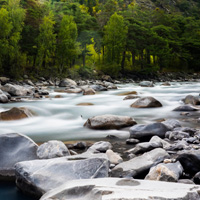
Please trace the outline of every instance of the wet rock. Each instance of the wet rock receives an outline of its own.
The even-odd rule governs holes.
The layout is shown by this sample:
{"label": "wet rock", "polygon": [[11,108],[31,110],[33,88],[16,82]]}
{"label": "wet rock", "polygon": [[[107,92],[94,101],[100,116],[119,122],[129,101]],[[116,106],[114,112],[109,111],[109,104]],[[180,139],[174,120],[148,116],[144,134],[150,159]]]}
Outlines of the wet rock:
{"label": "wet rock", "polygon": [[73,89],[68,89],[64,92],[69,93],[81,93],[82,91],[82,89],[80,88],[77,88]]}
{"label": "wet rock", "polygon": [[112,82],[112,78],[108,75],[104,75],[101,77],[103,81],[105,81]]}
{"label": "wet rock", "polygon": [[188,143],[186,141],[182,140],[181,141],[177,141],[174,143],[170,145],[171,146],[166,149],[169,151],[176,151],[188,149]]}
{"label": "wet rock", "polygon": [[151,180],[162,181],[173,182],[177,182],[180,177],[181,176],[183,172],[183,168],[179,162],[175,162],[177,163],[166,163],[168,164],[161,163],[156,166],[151,168],[148,174],[145,178],[145,180]]}
{"label": "wet rock", "polygon": [[124,161],[123,160],[120,156],[120,155],[114,152],[110,149],[109,148],[106,152],[106,154],[111,164],[115,164],[115,165],[120,163]]}
{"label": "wet rock", "polygon": [[143,139],[152,137],[153,136],[160,136],[158,137],[163,138],[165,137],[165,133],[170,130],[165,124],[161,123],[152,123],[147,125],[139,124],[134,126],[129,129],[131,139],[132,138],[139,139]]}
{"label": "wet rock", "polygon": [[192,180],[188,179],[180,179],[179,178],[178,183],[189,184],[195,184]]}
{"label": "wet rock", "polygon": [[192,95],[187,95],[183,100],[184,103],[187,104],[196,105],[200,105],[200,99],[199,98]]}
{"label": "wet rock", "polygon": [[153,82],[149,81],[143,81],[138,84],[142,87],[154,87]]}
{"label": "wet rock", "polygon": [[169,119],[162,122],[162,123],[166,125],[169,129],[174,129],[178,127],[181,127],[181,124],[179,120],[173,119]]}
{"label": "wet rock", "polygon": [[162,148],[163,146],[161,142],[145,142],[137,144],[134,148],[133,148],[127,151],[130,153],[137,154],[135,155],[142,153],[147,152],[156,148]]}
{"label": "wet rock", "polygon": [[39,146],[37,150],[37,154],[38,158],[43,159],[49,159],[53,158],[66,156],[70,155],[68,148],[67,148],[63,142],[55,140],[51,140],[53,141],[49,141],[44,143]]}
{"label": "wet rock", "polygon": [[41,96],[45,95],[49,95],[49,92],[46,90],[41,90],[43,91],[39,91],[39,95],[43,95]]}
{"label": "wet rock", "polygon": [[15,165],[16,177],[16,184],[23,192],[39,197],[45,193],[63,184],[67,181],[68,182],[75,179],[86,179],[99,178],[103,178],[108,176],[108,172],[109,166],[108,160],[100,158],[94,158],[83,160],[68,161],[66,157],[58,158],[44,160],[36,160],[32,161],[20,162]]}
{"label": "wet rock", "polygon": [[8,180],[13,179],[14,181],[15,175],[14,166],[17,162],[38,159],[36,152],[38,147],[36,143],[34,143],[31,139],[24,135],[16,133],[8,133],[6,134],[0,134],[0,180]]}
{"label": "wet rock", "polygon": [[136,124],[136,123],[133,118],[127,116],[109,115],[99,115],[101,116],[97,116],[89,118],[84,125],[85,126],[92,129],[119,129],[125,127],[131,126]]}
{"label": "wet rock", "polygon": [[158,107],[162,107],[162,105],[159,101],[152,97],[143,97],[141,98],[140,98],[137,100],[132,104],[131,103],[131,107],[138,108],[151,108]]}
{"label": "wet rock", "polygon": [[160,85],[164,86],[170,86],[172,85],[168,82],[165,82]]}
{"label": "wet rock", "polygon": [[195,174],[193,178],[194,183],[200,185],[200,172],[199,172]]}
{"label": "wet rock", "polygon": [[200,171],[200,150],[188,150],[190,151],[185,151],[180,154],[177,158],[178,161],[180,162],[184,169],[184,172],[191,175],[192,176],[193,176],[198,172]]}
{"label": "wet rock", "polygon": [[11,110],[5,111],[0,113],[0,122],[1,120],[4,121],[17,120],[26,118],[31,117],[35,114],[30,110],[27,108],[22,107],[16,108],[18,107],[14,107],[10,109]]}
{"label": "wet rock", "polygon": [[78,142],[74,144],[73,143],[73,148],[78,149],[82,149],[80,150],[85,149],[87,148],[87,146],[86,142],[80,141],[82,142]]}
{"label": "wet rock", "polygon": [[7,103],[9,100],[5,93],[0,89],[0,103]]}
{"label": "wet rock", "polygon": [[96,94],[95,90],[94,90],[91,88],[85,88],[83,91],[83,95],[95,95]]}
{"label": "wet rock", "polygon": [[136,144],[140,142],[140,140],[132,138],[130,138],[126,140],[126,144],[131,145]]}
{"label": "wet rock", "polygon": [[93,90],[98,91],[107,91],[107,88],[101,85],[92,85],[90,86]]}
{"label": "wet rock", "polygon": [[140,175],[146,175],[151,167],[163,161],[164,159],[169,158],[169,154],[164,150],[160,148],[157,148],[140,156],[134,158],[128,161],[118,164],[112,171],[112,176],[123,177],[127,176],[132,177],[136,177]]}
{"label": "wet rock", "polygon": [[122,96],[131,95],[137,95],[137,92],[135,91],[129,91],[131,92],[126,92],[118,94],[118,96]]}
{"label": "wet rock", "polygon": [[62,80],[61,80],[59,84],[59,87],[64,87],[72,85],[77,86],[77,83],[71,79],[67,78],[66,78]]}
{"label": "wet rock", "polygon": [[10,78],[4,77],[0,77],[0,83],[3,85],[9,82],[10,80]]}
{"label": "wet rock", "polygon": [[29,86],[26,87],[18,85],[8,84],[8,83],[1,87],[2,90],[9,93],[12,96],[23,96],[32,95],[34,92],[34,88]]}
{"label": "wet rock", "polygon": [[164,140],[157,136],[153,136],[149,142],[152,143],[161,143],[164,149],[168,148],[170,145],[170,143]]}
{"label": "wet rock", "polygon": [[180,112],[185,111],[195,111],[199,110],[199,109],[191,105],[183,105],[185,106],[180,106],[174,109],[173,111],[182,111]]}
{"label": "wet rock", "polygon": [[78,106],[93,106],[94,104],[93,103],[89,103],[85,102],[86,103],[80,103],[76,105]]}
{"label": "wet rock", "polygon": [[140,98],[140,96],[133,95],[129,95],[127,96],[122,100],[128,100],[133,99]]}
{"label": "wet rock", "polygon": [[182,140],[184,138],[189,138],[190,137],[189,133],[184,132],[180,131],[168,131],[167,133],[166,131],[165,137],[170,139],[171,140]]}
{"label": "wet rock", "polygon": [[105,153],[107,150],[112,148],[112,146],[110,142],[101,141],[94,143],[88,150],[88,151],[93,152],[101,152]]}
{"label": "wet rock", "polygon": [[103,82],[105,87],[107,87],[107,89],[117,89],[117,86],[110,82],[107,82],[105,81]]}
{"label": "wet rock", "polygon": [[97,179],[75,180],[68,182],[61,186],[50,191],[43,196],[40,200],[50,200],[54,199],[57,200],[66,200],[70,199],[71,200],[104,200],[102,199],[109,200],[142,200],[157,199],[162,200],[160,199],[171,200],[199,200],[200,197],[199,192],[200,187],[198,186],[194,187],[193,185],[181,184],[174,183],[153,181],[141,180],[126,179],[112,178],[105,178],[103,179]]}

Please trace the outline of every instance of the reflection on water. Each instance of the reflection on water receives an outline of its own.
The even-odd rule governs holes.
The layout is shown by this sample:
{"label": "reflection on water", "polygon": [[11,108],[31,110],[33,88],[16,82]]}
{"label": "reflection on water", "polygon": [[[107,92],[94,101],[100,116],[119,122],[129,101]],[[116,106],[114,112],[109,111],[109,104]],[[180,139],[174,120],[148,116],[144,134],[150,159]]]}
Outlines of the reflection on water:
{"label": "reflection on water", "polygon": [[[136,84],[122,84],[118,85],[119,90],[113,90],[97,93],[99,94],[88,96],[84,96],[81,94],[54,93],[53,88],[50,92],[50,98],[36,101],[22,102],[18,103],[2,104],[0,108],[0,112],[15,106],[19,107],[24,106],[29,108],[35,112],[38,116],[31,118],[17,121],[7,122],[0,122],[0,133],[19,132],[27,135],[37,142],[46,141],[52,139],[69,140],[80,139],[101,138],[110,135],[115,135],[119,137],[128,137],[129,135],[128,130],[118,130],[98,131],[90,130],[84,127],[83,126],[86,120],[90,117],[98,115],[107,114],[125,115],[133,117],[138,123],[148,123],[161,118],[169,119],[167,118],[181,118],[179,112],[171,112],[174,108],[182,104],[181,99],[190,94],[195,95],[199,94],[200,83],[196,82],[192,82],[188,83],[174,83],[170,86],[162,86],[159,82],[155,87],[149,88],[141,87]],[[118,94],[129,91],[137,91],[139,96],[152,96],[158,99],[163,104],[162,108],[143,109],[131,108],[130,105],[136,100],[123,100],[124,96]],[[84,102],[94,103],[94,106],[77,106],[78,103],[82,103]],[[64,98],[53,98],[58,94],[62,95]]]}

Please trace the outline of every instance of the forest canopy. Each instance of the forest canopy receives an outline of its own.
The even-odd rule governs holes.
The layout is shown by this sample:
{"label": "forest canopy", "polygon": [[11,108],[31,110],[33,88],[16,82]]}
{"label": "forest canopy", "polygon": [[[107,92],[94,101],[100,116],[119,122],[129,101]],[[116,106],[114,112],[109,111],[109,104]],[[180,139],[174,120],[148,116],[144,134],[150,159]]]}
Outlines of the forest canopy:
{"label": "forest canopy", "polygon": [[147,72],[158,71],[190,71],[195,72],[200,70],[200,2],[192,0],[149,0],[147,1],[135,0],[32,0],[0,0],[0,74],[14,78],[19,78],[27,74],[31,77],[64,77],[68,76],[73,78],[80,77],[84,77],[88,78],[98,74],[108,74],[114,77],[125,76],[133,73],[137,71]]}

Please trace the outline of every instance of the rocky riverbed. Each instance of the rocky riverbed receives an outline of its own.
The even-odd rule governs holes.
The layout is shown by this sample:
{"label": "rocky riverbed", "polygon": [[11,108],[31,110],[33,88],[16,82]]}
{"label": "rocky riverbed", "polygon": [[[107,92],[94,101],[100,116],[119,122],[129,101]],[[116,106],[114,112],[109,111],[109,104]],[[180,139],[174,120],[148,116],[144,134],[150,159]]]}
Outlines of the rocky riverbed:
{"label": "rocky riverbed", "polygon": [[[20,191],[37,199],[45,200],[56,199],[104,200],[139,199],[146,200],[151,198],[156,199],[184,199],[191,200],[200,199],[200,131],[198,123],[199,118],[200,100],[198,96],[198,89],[194,90],[193,86],[198,85],[198,80],[188,83],[190,87],[184,87],[187,83],[179,89],[185,88],[184,94],[178,91],[176,95],[163,99],[154,90],[167,91],[177,87],[175,82],[167,82],[157,83],[150,81],[144,81],[137,83],[130,79],[128,89],[119,89],[125,87],[118,81],[114,81],[109,77],[104,77],[104,80],[92,81],[74,81],[70,79],[65,79],[52,83],[47,80],[41,80],[40,83],[24,82],[20,84],[11,82],[4,77],[1,88],[0,97],[2,104],[0,115],[0,179],[2,184],[9,181],[15,182]],[[49,100],[53,98],[66,102],[71,94],[73,97],[74,109],[79,108],[84,113],[79,121],[82,130],[93,134],[98,133],[102,137],[92,137],[86,136],[84,141],[64,142],[59,140],[61,135],[52,134],[52,138],[34,139],[27,128],[28,120],[38,118],[46,111],[42,109],[48,103],[45,99]],[[103,99],[110,102],[106,110],[95,105],[104,102]],[[117,107],[112,105],[116,101],[123,106],[116,112]],[[40,102],[41,109],[33,106],[34,102]],[[20,126],[22,131],[25,126],[25,132],[13,131]],[[55,127],[60,126],[57,121],[51,120]],[[76,97],[82,98],[83,95],[84,102],[76,101]],[[59,101],[53,109],[59,109]],[[152,119],[143,120],[144,115]],[[73,119],[73,113],[66,120]],[[129,109],[135,113],[131,114],[126,109]],[[71,135],[68,140],[76,138]],[[66,121],[66,126],[72,126]],[[50,131],[52,124],[48,123]],[[34,129],[34,126],[29,126],[29,129]],[[108,92],[111,96],[105,97]],[[133,84],[131,91],[129,85]],[[28,102],[33,103],[31,107]],[[174,101],[175,96],[178,101]],[[93,97],[97,98],[94,102]]]}

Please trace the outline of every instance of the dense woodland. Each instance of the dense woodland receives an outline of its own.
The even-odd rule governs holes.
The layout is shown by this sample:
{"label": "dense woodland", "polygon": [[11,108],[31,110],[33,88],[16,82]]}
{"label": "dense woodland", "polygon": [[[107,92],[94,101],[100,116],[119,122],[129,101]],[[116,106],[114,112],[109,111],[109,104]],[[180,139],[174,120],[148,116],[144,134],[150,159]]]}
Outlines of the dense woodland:
{"label": "dense woodland", "polygon": [[84,77],[89,78],[99,74],[108,74],[114,77],[124,76],[140,71],[146,73],[154,71],[200,71],[200,0],[149,0],[145,1],[135,0],[54,0],[0,0],[0,75],[9,76],[15,78],[21,78],[25,74],[33,78],[41,76],[46,77],[59,77],[68,76],[73,78]]}

